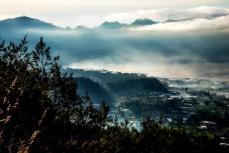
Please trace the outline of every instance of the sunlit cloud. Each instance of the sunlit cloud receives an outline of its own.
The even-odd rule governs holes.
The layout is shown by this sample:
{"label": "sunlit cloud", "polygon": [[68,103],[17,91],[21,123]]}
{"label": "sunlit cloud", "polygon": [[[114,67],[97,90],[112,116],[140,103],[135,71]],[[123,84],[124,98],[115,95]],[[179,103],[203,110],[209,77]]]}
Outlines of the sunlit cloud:
{"label": "sunlit cloud", "polygon": [[[213,30],[218,32],[229,31],[229,14],[228,16],[216,17],[218,18],[210,19],[201,18],[185,21],[171,22],[161,23],[153,25],[135,28],[130,29],[132,30],[139,31],[164,31],[179,32],[184,31],[182,32],[189,31],[201,31],[201,32],[205,31],[209,30],[208,31]],[[210,31],[212,32],[214,31]]]}
{"label": "sunlit cloud", "polygon": [[196,18],[207,18],[207,19],[215,17],[224,16],[229,15],[229,9],[225,8],[215,7],[208,7],[204,6],[206,7],[198,7],[186,9],[162,9],[144,10],[140,10],[135,12],[119,13],[115,13],[111,15],[107,16],[106,20],[111,21],[130,22],[140,18],[146,18],[162,22],[162,21],[171,20],[193,19]]}

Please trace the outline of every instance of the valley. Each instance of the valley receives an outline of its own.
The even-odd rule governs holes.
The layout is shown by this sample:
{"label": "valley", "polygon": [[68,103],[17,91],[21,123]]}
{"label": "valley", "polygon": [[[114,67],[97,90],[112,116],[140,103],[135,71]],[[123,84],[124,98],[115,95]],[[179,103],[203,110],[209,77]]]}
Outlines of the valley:
{"label": "valley", "polygon": [[[79,90],[83,93],[82,91],[87,90],[89,96],[92,95],[92,102],[95,98],[95,106],[96,106],[103,101],[107,102],[111,106],[110,116],[117,117],[120,122],[127,120],[131,123],[134,128],[141,129],[140,124],[143,118],[147,116],[153,118],[158,121],[163,120],[164,125],[173,126],[176,122],[185,126],[191,125],[197,128],[201,126],[201,122],[205,121],[214,122],[218,122],[217,115],[222,118],[227,118],[223,115],[228,115],[229,103],[228,91],[229,89],[229,83],[220,81],[195,79],[178,79],[156,78],[150,78],[143,74],[120,73],[116,73],[108,71],[104,71],[69,69],[74,77],[86,77],[99,87],[95,88],[91,86],[81,86],[79,81]],[[133,82],[128,82],[133,80],[137,80],[138,84],[134,84]],[[116,88],[108,85],[112,83]],[[102,94],[100,94],[100,88],[103,89]],[[212,114],[213,118],[206,116]],[[199,113],[203,114],[202,119],[201,117]],[[104,96],[104,92],[109,95]],[[160,87],[157,83],[160,82]]]}

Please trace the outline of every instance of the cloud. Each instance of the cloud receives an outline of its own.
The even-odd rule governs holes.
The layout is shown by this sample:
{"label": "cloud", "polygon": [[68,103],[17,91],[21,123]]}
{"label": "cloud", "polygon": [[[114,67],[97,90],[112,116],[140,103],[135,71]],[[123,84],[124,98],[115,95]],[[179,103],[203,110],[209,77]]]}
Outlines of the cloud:
{"label": "cloud", "polygon": [[[13,40],[21,38],[28,32],[28,38],[30,43],[34,44],[38,40],[40,36],[44,36],[45,40],[52,48],[53,53],[61,55],[63,64],[75,68],[86,68],[105,69],[126,72],[142,72],[156,76],[171,77],[206,77],[211,76],[226,79],[229,75],[228,67],[229,63],[229,42],[229,32],[228,28],[229,22],[229,15],[226,15],[225,11],[214,9],[209,10],[209,9],[197,8],[195,12],[202,12],[202,18],[198,17],[189,20],[166,23],[162,23],[133,30],[124,29],[108,30],[97,29],[83,30],[64,30],[52,31],[32,29],[23,31],[15,29],[15,31],[9,31],[5,29],[0,29],[0,34],[2,38],[9,40]],[[203,10],[208,10],[203,13]]]}
{"label": "cloud", "polygon": [[189,31],[205,31],[214,30],[218,32],[223,31],[229,31],[229,15],[225,16],[223,16],[212,18],[214,19],[198,18],[194,19],[185,21],[169,22],[161,23],[158,24],[141,27],[135,28],[131,28],[131,30],[142,31],[164,31],[179,32],[184,31],[182,32]]}
{"label": "cloud", "polygon": [[140,10],[136,12],[133,12],[115,13],[111,15],[107,16],[106,20],[107,19],[109,21],[115,21],[126,22],[128,23],[140,18],[146,18],[158,21],[165,21],[169,19],[177,20],[188,19],[201,18],[205,18],[207,19],[216,17],[229,15],[229,9],[225,8],[213,7],[209,7],[205,6],[203,7],[199,7],[187,9],[162,9],[144,10]]}

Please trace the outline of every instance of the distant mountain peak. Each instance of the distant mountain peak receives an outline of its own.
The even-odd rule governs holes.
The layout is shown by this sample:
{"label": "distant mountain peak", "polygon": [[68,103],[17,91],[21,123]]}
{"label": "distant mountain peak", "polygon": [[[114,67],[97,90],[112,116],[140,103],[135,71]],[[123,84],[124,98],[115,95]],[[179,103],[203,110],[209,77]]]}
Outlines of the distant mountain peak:
{"label": "distant mountain peak", "polygon": [[196,18],[190,18],[178,19],[174,19],[170,18],[165,21],[164,22],[164,23],[169,22],[175,22],[188,21],[195,19]]}
{"label": "distant mountain peak", "polygon": [[50,23],[48,23],[44,21],[26,16],[20,16],[18,17],[7,19],[0,21],[0,27],[3,28],[9,28],[7,29],[12,28],[40,28],[47,29],[58,28],[58,27]]}
{"label": "distant mountain peak", "polygon": [[126,26],[126,24],[121,23],[117,21],[112,22],[104,21],[106,22],[102,23],[100,27],[104,28],[113,29],[117,29],[122,28]]}
{"label": "distant mountain peak", "polygon": [[34,20],[32,19],[36,20],[36,19],[26,16],[20,16],[13,18],[16,20]]}
{"label": "distant mountain peak", "polygon": [[149,25],[155,24],[159,23],[150,19],[144,18],[139,18],[141,19],[136,19],[132,24],[131,22],[131,26],[140,26]]}

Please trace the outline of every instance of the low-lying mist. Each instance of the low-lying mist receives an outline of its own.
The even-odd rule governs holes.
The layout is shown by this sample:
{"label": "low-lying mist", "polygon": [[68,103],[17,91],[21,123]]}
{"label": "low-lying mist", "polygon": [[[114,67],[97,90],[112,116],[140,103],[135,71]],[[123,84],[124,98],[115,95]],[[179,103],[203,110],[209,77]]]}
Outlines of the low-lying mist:
{"label": "low-lying mist", "polygon": [[196,31],[144,31],[134,30],[126,28],[116,29],[105,29],[101,28],[87,29],[54,29],[52,30],[48,29],[44,30],[40,29],[26,29],[18,30],[17,28],[6,31],[8,32],[0,30],[0,34],[2,39],[19,41],[18,40],[27,34],[28,40],[32,47],[42,35],[50,47],[52,47],[53,54],[61,55],[62,63],[65,67],[78,68],[101,69],[105,69],[115,71],[145,73],[152,76],[180,78],[181,77],[193,77],[227,79],[229,75],[228,64],[229,66],[229,42],[229,32],[221,31],[212,31],[208,30],[202,31],[194,30]]}

